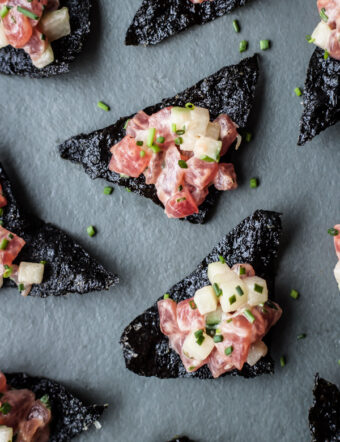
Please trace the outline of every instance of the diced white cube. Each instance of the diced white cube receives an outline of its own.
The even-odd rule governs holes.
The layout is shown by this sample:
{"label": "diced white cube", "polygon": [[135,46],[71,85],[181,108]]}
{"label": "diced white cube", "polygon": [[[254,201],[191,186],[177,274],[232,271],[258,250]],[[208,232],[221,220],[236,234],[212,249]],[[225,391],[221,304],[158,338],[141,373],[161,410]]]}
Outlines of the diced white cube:
{"label": "diced white cube", "polygon": [[171,110],[170,125],[170,129],[174,125],[176,126],[176,130],[186,130],[189,124],[190,118],[191,120],[190,113],[193,112],[189,109],[181,107],[173,107]]}
{"label": "diced white cube", "polygon": [[19,283],[28,284],[41,284],[43,279],[44,271],[44,264],[39,263],[21,262],[19,266],[18,277],[18,279]]}
{"label": "diced white cube", "polygon": [[[248,290],[246,285],[243,280],[238,277],[234,272],[230,272],[234,275],[227,280],[223,282],[223,277],[220,277],[219,287],[222,291],[222,294],[219,299],[222,309],[224,313],[235,311],[247,304],[248,300]],[[219,278],[216,279],[219,280]]]}
{"label": "diced white cube", "polygon": [[320,22],[316,27],[313,32],[311,36],[312,39],[314,44],[322,49],[326,50],[329,48],[329,44],[330,38],[332,32],[330,28],[326,22],[322,21],[320,21]]}
{"label": "diced white cube", "polygon": [[231,271],[230,267],[226,264],[221,262],[213,262],[215,263],[210,263],[208,266],[208,277],[211,284],[213,284],[217,275],[223,274],[225,275]]}
{"label": "diced white cube", "polygon": [[215,140],[219,140],[221,127],[219,123],[214,123],[209,122],[207,127],[206,136],[206,137],[211,138]]}
{"label": "diced white cube", "polygon": [[220,153],[222,146],[222,141],[219,141],[203,136],[197,139],[194,149],[194,156],[202,160],[208,160],[210,159],[214,161],[218,161]]}
{"label": "diced white cube", "polygon": [[46,49],[39,58],[31,57],[33,65],[39,69],[41,69],[52,63],[54,60],[54,53],[52,48],[50,44],[49,44]]}
{"label": "diced white cube", "polygon": [[193,359],[200,361],[205,360],[210,354],[214,348],[214,342],[212,338],[203,332],[203,337],[204,339],[200,346],[197,342],[197,337],[195,336],[195,332],[191,332],[187,337],[184,342],[183,347],[183,351],[186,356]]}
{"label": "diced white cube", "polygon": [[187,127],[187,131],[193,135],[202,137],[206,135],[207,128],[210,121],[210,117],[209,110],[204,108],[196,107],[192,110],[190,110],[190,120]]}
{"label": "diced white cube", "polygon": [[0,427],[0,442],[12,442],[13,436],[13,429],[9,427],[2,425]]}
{"label": "diced white cube", "polygon": [[267,284],[265,280],[257,276],[249,277],[243,279],[248,288],[248,301],[249,305],[254,306],[267,302],[268,298],[268,291]]}
{"label": "diced white cube", "polygon": [[45,34],[50,42],[57,40],[61,38],[70,34],[71,32],[69,11],[67,7],[64,7],[57,10],[48,12],[45,13],[39,23],[39,28],[42,33]]}
{"label": "diced white cube", "polygon": [[268,348],[264,342],[260,341],[255,343],[250,347],[250,348],[247,359],[247,362],[250,366],[254,366],[258,361],[268,353]]}
{"label": "diced white cube", "polygon": [[217,308],[217,299],[216,295],[212,286],[206,286],[202,288],[198,290],[197,290],[194,296],[194,301],[201,315],[204,315],[211,312],[215,311]]}

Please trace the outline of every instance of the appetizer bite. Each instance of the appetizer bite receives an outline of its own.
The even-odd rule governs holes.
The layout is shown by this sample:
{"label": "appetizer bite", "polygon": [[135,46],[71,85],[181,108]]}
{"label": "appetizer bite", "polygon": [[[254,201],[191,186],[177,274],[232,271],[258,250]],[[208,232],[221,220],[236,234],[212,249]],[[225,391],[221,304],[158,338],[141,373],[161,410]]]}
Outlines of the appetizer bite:
{"label": "appetizer bite", "polygon": [[98,421],[107,405],[92,405],[88,406],[58,383],[45,378],[33,377],[23,373],[4,374],[0,372],[0,442],[7,442],[35,442],[53,442],[68,441],[85,431],[89,430],[94,425],[98,430],[101,426]]}
{"label": "appetizer bite", "polygon": [[185,218],[194,223],[203,223],[216,200],[218,191],[230,190],[237,187],[236,176],[233,165],[227,162],[226,154],[234,142],[238,148],[241,140],[237,127],[245,128],[253,103],[258,74],[257,56],[243,60],[237,65],[226,67],[172,98],[167,99],[134,115],[120,119],[114,125],[87,135],[82,134],[72,138],[58,147],[61,157],[83,165],[86,173],[93,179],[101,177],[111,182],[125,187],[148,198],[165,209],[166,215],[171,218]]}
{"label": "appetizer bite", "polygon": [[118,277],[107,271],[68,235],[58,228],[24,212],[15,199],[11,184],[0,163],[0,287],[5,286],[17,287],[20,293],[24,296],[30,295],[43,297],[65,295],[69,293],[75,293],[82,294],[94,291],[106,290],[118,282]]}
{"label": "appetizer bite", "polygon": [[247,377],[253,377],[265,373],[272,373],[274,367],[266,345],[262,340],[281,315],[282,311],[278,305],[269,299],[269,293],[273,298],[274,278],[281,234],[281,224],[280,215],[274,212],[258,211],[239,225],[217,245],[192,274],[182,280],[173,287],[149,309],[134,320],[125,330],[120,341],[122,346],[126,367],[138,375],[155,376],[162,378],[195,377],[202,379],[217,378],[226,374],[235,374]]}
{"label": "appetizer bite", "polygon": [[315,378],[315,384],[313,392],[314,394],[314,402],[312,407],[309,412],[309,425],[313,440],[313,442],[340,441],[340,392],[337,386],[321,378],[317,374]]}
{"label": "appetizer bite", "polygon": [[318,46],[311,58],[305,83],[303,100],[304,104],[304,109],[300,124],[300,133],[298,144],[302,145],[316,136],[322,131],[335,124],[340,120],[340,12],[340,2],[337,0],[318,0],[317,4],[321,21],[316,28],[311,36],[308,36],[310,42]]}
{"label": "appetizer bite", "polygon": [[224,15],[232,12],[236,7],[245,5],[248,0],[143,0],[141,6],[137,12],[127,32],[125,41],[126,45],[153,45],[194,25],[204,24]]}
{"label": "appetizer bite", "polygon": [[337,282],[340,290],[340,223],[339,225],[335,225],[334,229],[330,229],[331,233],[334,237],[334,243],[335,249],[338,259],[338,261],[334,269],[334,275]]}
{"label": "appetizer bite", "polygon": [[91,0],[36,0],[0,0],[0,72],[6,74],[20,75],[36,78],[41,78],[59,74],[69,71],[69,65],[81,50],[86,37],[90,30],[89,16],[91,5]]}

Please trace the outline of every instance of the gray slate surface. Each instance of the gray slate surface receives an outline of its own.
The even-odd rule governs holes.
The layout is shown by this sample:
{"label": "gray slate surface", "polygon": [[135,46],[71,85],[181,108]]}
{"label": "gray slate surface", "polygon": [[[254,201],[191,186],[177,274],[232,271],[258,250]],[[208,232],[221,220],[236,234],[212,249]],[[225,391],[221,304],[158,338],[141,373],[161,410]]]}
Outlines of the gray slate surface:
{"label": "gray slate surface", "polygon": [[[205,26],[193,29],[152,48],[126,48],[123,44],[125,32],[141,0],[102,1],[87,50],[74,65],[70,75],[42,81],[0,76],[0,148],[1,160],[12,178],[18,181],[22,196],[37,215],[65,229],[106,265],[120,275],[122,283],[107,293],[52,299],[22,299],[15,290],[2,290],[0,314],[1,329],[0,358],[1,368],[6,371],[26,371],[58,380],[92,400],[112,404],[102,421],[103,429],[81,437],[81,441],[162,442],[182,431],[200,442],[309,441],[307,413],[312,401],[313,376],[316,371],[340,385],[339,294],[332,272],[336,260],[331,239],[327,234],[327,228],[340,221],[338,179],[340,125],[333,127],[301,149],[296,146],[301,105],[293,90],[303,84],[308,62],[314,48],[304,41],[318,19],[315,1],[253,0],[248,6]],[[222,195],[214,219],[202,227],[167,219],[154,204],[117,188],[112,196],[102,195],[105,182],[90,180],[81,169],[58,158],[55,145],[73,135],[106,126],[116,119],[171,95],[224,66],[239,61],[238,42],[244,38],[250,41],[249,55],[258,50],[258,41],[263,38],[273,39],[272,50],[261,54],[262,73],[257,108],[253,114],[254,141],[240,150],[236,164],[240,183],[239,190]],[[124,327],[169,287],[188,273],[234,225],[258,208],[282,211],[284,227],[284,242],[277,281],[277,297],[285,313],[275,330],[273,354],[277,361],[282,353],[287,355],[287,366],[282,370],[278,365],[275,376],[249,380],[227,378],[216,381],[161,380],[140,378],[125,370],[118,340]],[[112,106],[111,113],[105,113],[95,106],[100,98]],[[261,187],[250,191],[248,181],[253,176],[261,177]],[[87,238],[86,227],[95,223],[99,232],[95,238]],[[295,302],[288,296],[292,287],[301,291],[301,299]],[[234,34],[232,18],[239,18],[243,33]],[[295,337],[302,332],[309,334],[306,340],[297,342]]]}

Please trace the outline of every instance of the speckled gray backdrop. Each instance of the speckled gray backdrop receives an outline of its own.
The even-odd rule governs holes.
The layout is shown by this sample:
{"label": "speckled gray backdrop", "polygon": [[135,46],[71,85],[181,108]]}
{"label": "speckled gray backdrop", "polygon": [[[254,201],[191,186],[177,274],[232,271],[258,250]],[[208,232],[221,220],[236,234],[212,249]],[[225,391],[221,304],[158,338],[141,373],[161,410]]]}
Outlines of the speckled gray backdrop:
{"label": "speckled gray backdrop", "polygon": [[[124,47],[124,34],[141,0],[101,0],[96,8],[93,32],[83,54],[68,75],[46,80],[0,77],[0,157],[12,179],[17,180],[22,199],[41,217],[63,228],[78,240],[110,269],[119,273],[122,283],[105,294],[73,295],[58,299],[24,299],[14,290],[0,290],[0,364],[4,371],[24,370],[58,380],[92,400],[111,404],[102,421],[103,429],[80,436],[80,441],[163,442],[177,433],[184,433],[201,442],[310,441],[307,419],[308,409],[312,402],[312,387],[315,371],[340,385],[339,294],[332,272],[336,259],[327,229],[340,219],[338,177],[340,125],[329,130],[303,148],[296,147],[301,106],[293,88],[303,85],[307,64],[314,48],[305,41],[305,35],[311,33],[318,18],[314,0],[254,0],[246,7],[207,25],[195,28],[152,48]],[[242,58],[237,49],[240,39],[250,40],[248,55],[258,51],[259,39],[272,39],[272,50],[260,54],[261,76],[256,108],[251,116],[255,141],[241,147],[236,165],[240,183],[239,190],[222,195],[213,220],[202,227],[167,219],[155,204],[118,188],[111,197],[103,195],[104,182],[90,180],[80,168],[58,158],[55,145],[74,134],[107,126],[118,118],[172,95],[226,65],[236,63]],[[277,366],[276,375],[247,380],[227,377],[216,381],[166,380],[140,378],[126,370],[118,342],[123,328],[159,296],[191,270],[232,227],[259,207],[283,212],[284,237],[277,284],[277,298],[284,310],[284,316],[275,329],[273,354],[276,360],[285,353],[288,365],[283,369]],[[248,183],[251,176],[260,177],[261,187],[250,191]],[[89,239],[85,229],[90,223],[98,227],[98,236]],[[95,106],[101,98],[113,107],[109,114]],[[243,33],[235,34],[231,25],[234,18],[239,18]],[[293,301],[289,295],[291,287],[301,291],[301,300]],[[307,332],[307,339],[297,342],[296,336]]]}

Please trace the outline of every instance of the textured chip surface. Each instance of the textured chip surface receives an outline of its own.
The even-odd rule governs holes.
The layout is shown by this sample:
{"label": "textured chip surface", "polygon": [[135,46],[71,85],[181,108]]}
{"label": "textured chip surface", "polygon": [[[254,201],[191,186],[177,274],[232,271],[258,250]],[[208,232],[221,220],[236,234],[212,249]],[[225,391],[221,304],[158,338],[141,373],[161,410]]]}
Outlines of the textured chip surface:
{"label": "textured chip surface", "polygon": [[313,392],[314,396],[314,402],[312,407],[309,412],[309,420],[310,428],[314,442],[333,442],[340,441],[340,392],[336,385],[329,382],[322,378],[317,374],[315,378],[315,384]]}
{"label": "textured chip surface", "polygon": [[44,378],[30,376],[25,373],[15,373],[5,374],[9,385],[13,388],[18,389],[28,389],[32,391],[36,394],[36,398],[38,399],[47,394],[51,405],[52,416],[50,442],[67,442],[84,431],[88,430],[100,417],[103,413],[106,407],[102,405],[94,405],[86,406],[81,400],[65,389],[65,387],[55,381]]}
{"label": "textured chip surface", "polygon": [[156,44],[167,38],[176,34],[194,25],[207,23],[233,11],[236,7],[245,5],[248,0],[221,0],[207,1],[201,4],[194,4],[188,0],[143,0],[142,4],[135,16],[127,32],[125,41],[126,45],[147,45]]}
{"label": "textured chip surface", "polygon": [[0,49],[0,73],[11,75],[16,75],[34,78],[42,78],[49,77],[69,72],[69,65],[82,50],[87,35],[90,31],[90,13],[92,0],[60,0],[61,7],[65,6],[69,8],[71,29],[71,34],[53,42],[52,45],[55,57],[55,61],[49,65],[42,69],[38,69],[32,64],[30,56],[23,49],[16,49],[10,46]]}
{"label": "textured chip surface", "polygon": [[[105,270],[103,266],[94,259],[77,243],[69,236],[60,229],[33,216],[24,212],[15,198],[12,186],[0,163],[0,183],[8,203],[3,209],[3,226],[25,240],[26,244],[16,260],[34,262],[46,261],[43,284],[33,285],[30,295],[44,297],[52,295],[57,296],[72,293],[82,294],[95,291],[106,290],[119,281],[117,276]],[[15,285],[9,280],[5,280],[7,284]]]}
{"label": "textured chip surface", "polygon": [[340,62],[331,57],[324,59],[324,50],[317,48],[312,55],[308,69],[305,83],[303,104],[304,108],[300,123],[300,132],[298,145],[303,145],[324,130],[340,121]]}
{"label": "textured chip surface", "polygon": [[[274,279],[281,235],[281,221],[279,213],[263,211],[256,211],[253,215],[247,218],[229,233],[198,266],[192,273],[167,291],[173,300],[177,302],[193,297],[197,289],[209,284],[207,273],[208,264],[219,260],[219,255],[223,256],[229,266],[239,263],[250,263],[254,268],[257,275],[266,279],[268,284],[270,299],[274,299]],[[177,353],[170,349],[167,337],[160,331],[157,303],[132,321],[124,331],[120,340],[127,368],[137,374],[144,376],[156,376],[160,378],[175,378],[179,377],[207,379],[213,378],[207,365],[192,373],[186,371]],[[241,371],[235,370],[226,374],[240,375],[248,378],[267,373],[273,373],[274,365],[272,358],[268,355],[251,368],[247,363]]]}
{"label": "textured chip surface", "polygon": [[[187,102],[191,102],[198,106],[208,108],[213,119],[222,113],[228,114],[239,127],[245,128],[253,105],[256,85],[259,74],[257,55],[243,60],[238,64],[225,67],[216,73],[200,81],[196,84],[171,98],[164,99],[159,103],[143,110],[148,114],[154,113],[165,107],[173,105],[178,106],[184,106]],[[58,147],[61,157],[82,165],[85,171],[92,179],[103,178],[112,183],[125,187],[138,194],[150,199],[155,203],[163,207],[157,196],[155,185],[147,185],[143,175],[137,178],[125,178],[116,173],[109,170],[108,165],[111,157],[110,148],[125,136],[124,126],[127,120],[134,115],[120,118],[115,124],[89,134],[81,134],[71,138]],[[204,202],[199,208],[199,213],[188,217],[187,220],[193,223],[204,223],[211,209],[216,202],[219,192],[211,185],[209,194]]]}

